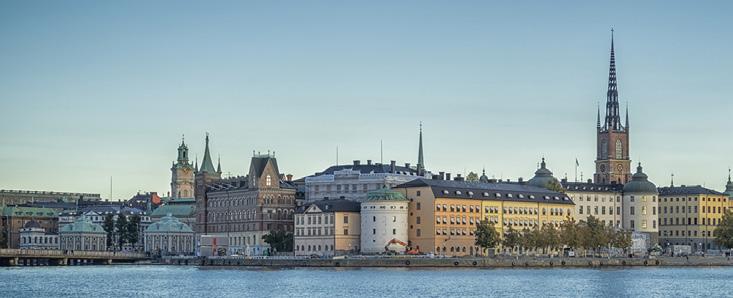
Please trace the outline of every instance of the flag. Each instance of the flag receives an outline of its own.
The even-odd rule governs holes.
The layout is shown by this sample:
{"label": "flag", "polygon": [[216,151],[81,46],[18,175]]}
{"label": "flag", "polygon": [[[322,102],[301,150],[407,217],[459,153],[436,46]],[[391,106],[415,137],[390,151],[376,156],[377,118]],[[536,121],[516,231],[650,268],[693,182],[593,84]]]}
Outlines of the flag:
{"label": "flag", "polygon": [[577,157],[575,162],[576,164],[576,166],[579,166],[579,163]]}

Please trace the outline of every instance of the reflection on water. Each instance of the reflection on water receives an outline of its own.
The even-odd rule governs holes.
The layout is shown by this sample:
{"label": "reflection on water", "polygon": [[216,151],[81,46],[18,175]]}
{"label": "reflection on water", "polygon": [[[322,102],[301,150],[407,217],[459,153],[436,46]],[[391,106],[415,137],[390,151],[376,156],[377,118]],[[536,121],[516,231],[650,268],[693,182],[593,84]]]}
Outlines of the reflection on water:
{"label": "reflection on water", "polygon": [[7,297],[230,297],[310,297],[314,296],[327,297],[359,296],[380,297],[510,296],[515,297],[611,297],[648,296],[659,297],[682,296],[726,296],[733,292],[733,267],[661,268],[545,269],[448,268],[444,269],[406,268],[294,268],[280,269],[261,267],[202,268],[181,266],[122,266],[52,267],[26,267],[0,268],[0,296]]}

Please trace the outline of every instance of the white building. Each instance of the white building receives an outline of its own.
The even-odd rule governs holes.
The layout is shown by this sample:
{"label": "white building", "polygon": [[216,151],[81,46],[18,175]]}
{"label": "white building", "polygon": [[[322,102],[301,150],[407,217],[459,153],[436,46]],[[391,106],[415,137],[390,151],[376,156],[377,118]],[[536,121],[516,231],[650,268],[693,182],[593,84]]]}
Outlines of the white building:
{"label": "white building", "polygon": [[403,194],[386,188],[382,188],[368,193],[367,199],[361,204],[361,253],[366,254],[385,253],[391,251],[402,253],[406,248],[405,246],[408,242],[408,201]]}
{"label": "white building", "polygon": [[623,208],[622,204],[623,188],[623,184],[594,184],[590,179],[587,183],[579,182],[567,182],[564,178],[561,185],[566,189],[566,193],[576,205],[576,211],[574,214],[574,218],[579,221],[587,221],[588,217],[592,216],[601,221],[602,224],[612,226],[618,228],[622,227]]}
{"label": "white building", "polygon": [[323,200],[307,204],[297,210],[295,217],[294,252],[296,256],[308,256],[312,255],[329,256],[350,254],[359,252],[360,240],[360,203],[348,200],[339,199],[337,200]]}
{"label": "white building", "polygon": [[306,201],[310,202],[327,199],[346,199],[361,202],[366,200],[368,192],[380,189],[386,187],[390,188],[400,184],[424,177],[430,178],[430,173],[423,176],[418,176],[418,167],[410,167],[409,162],[402,166],[398,166],[394,160],[389,164],[373,163],[369,159],[365,165],[356,159],[351,165],[340,165],[332,166],[325,170],[312,176],[305,178],[305,193]]}
{"label": "white building", "polygon": [[34,220],[31,220],[26,223],[23,228],[20,229],[20,243],[19,247],[22,249],[58,249],[59,245],[58,239],[59,241],[58,235],[46,234],[45,228],[42,228],[40,224]]}
{"label": "white building", "polygon": [[85,217],[81,215],[74,223],[63,226],[59,231],[59,248],[63,250],[90,251],[105,251],[107,247],[106,244],[107,234],[102,227],[98,224],[93,223]]}
{"label": "white building", "polygon": [[641,164],[638,165],[637,171],[632,177],[632,181],[625,184],[623,190],[623,228],[630,231],[635,232],[648,233],[652,240],[651,243],[657,243],[659,230],[658,219],[658,190],[655,184],[649,181],[647,175],[642,172]]}
{"label": "white building", "polygon": [[193,255],[195,248],[194,237],[194,233],[191,227],[180,221],[169,214],[158,221],[149,225],[144,232],[144,252],[151,253],[158,255]]}

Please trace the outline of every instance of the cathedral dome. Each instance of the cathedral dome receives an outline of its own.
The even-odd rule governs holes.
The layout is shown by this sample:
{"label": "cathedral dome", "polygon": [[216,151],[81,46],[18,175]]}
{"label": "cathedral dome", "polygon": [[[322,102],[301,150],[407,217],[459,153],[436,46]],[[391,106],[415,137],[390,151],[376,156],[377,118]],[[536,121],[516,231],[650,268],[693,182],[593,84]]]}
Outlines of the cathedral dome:
{"label": "cathedral dome", "polygon": [[36,221],[34,220],[32,220],[25,223],[26,224],[22,227],[26,229],[33,228],[41,228],[40,224]]}
{"label": "cathedral dome", "polygon": [[367,194],[367,201],[407,201],[407,198],[401,193],[385,187],[377,190],[371,191]]}
{"label": "cathedral dome", "polygon": [[528,181],[527,183],[530,185],[543,188],[547,188],[549,184],[554,183],[558,183],[559,185],[559,181],[554,177],[552,172],[548,168],[547,170],[545,160],[543,157],[540,168],[535,172],[535,176]]}
{"label": "cathedral dome", "polygon": [[659,193],[656,185],[648,180],[648,176],[644,173],[643,173],[641,164],[640,162],[637,168],[637,172],[632,176],[632,181],[625,184],[623,189],[624,193]]}

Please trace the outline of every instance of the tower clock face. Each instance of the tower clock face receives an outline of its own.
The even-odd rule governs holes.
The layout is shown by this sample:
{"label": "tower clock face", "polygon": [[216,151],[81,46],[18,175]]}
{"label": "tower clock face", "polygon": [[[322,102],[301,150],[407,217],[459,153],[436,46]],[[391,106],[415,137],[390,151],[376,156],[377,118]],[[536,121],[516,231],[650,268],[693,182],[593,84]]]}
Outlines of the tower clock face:
{"label": "tower clock face", "polygon": [[618,172],[622,172],[623,171],[623,167],[620,163],[618,166],[617,164],[617,170]]}
{"label": "tower clock face", "polygon": [[601,172],[605,172],[606,171],[606,167],[605,164],[601,164],[600,166],[600,170]]}

